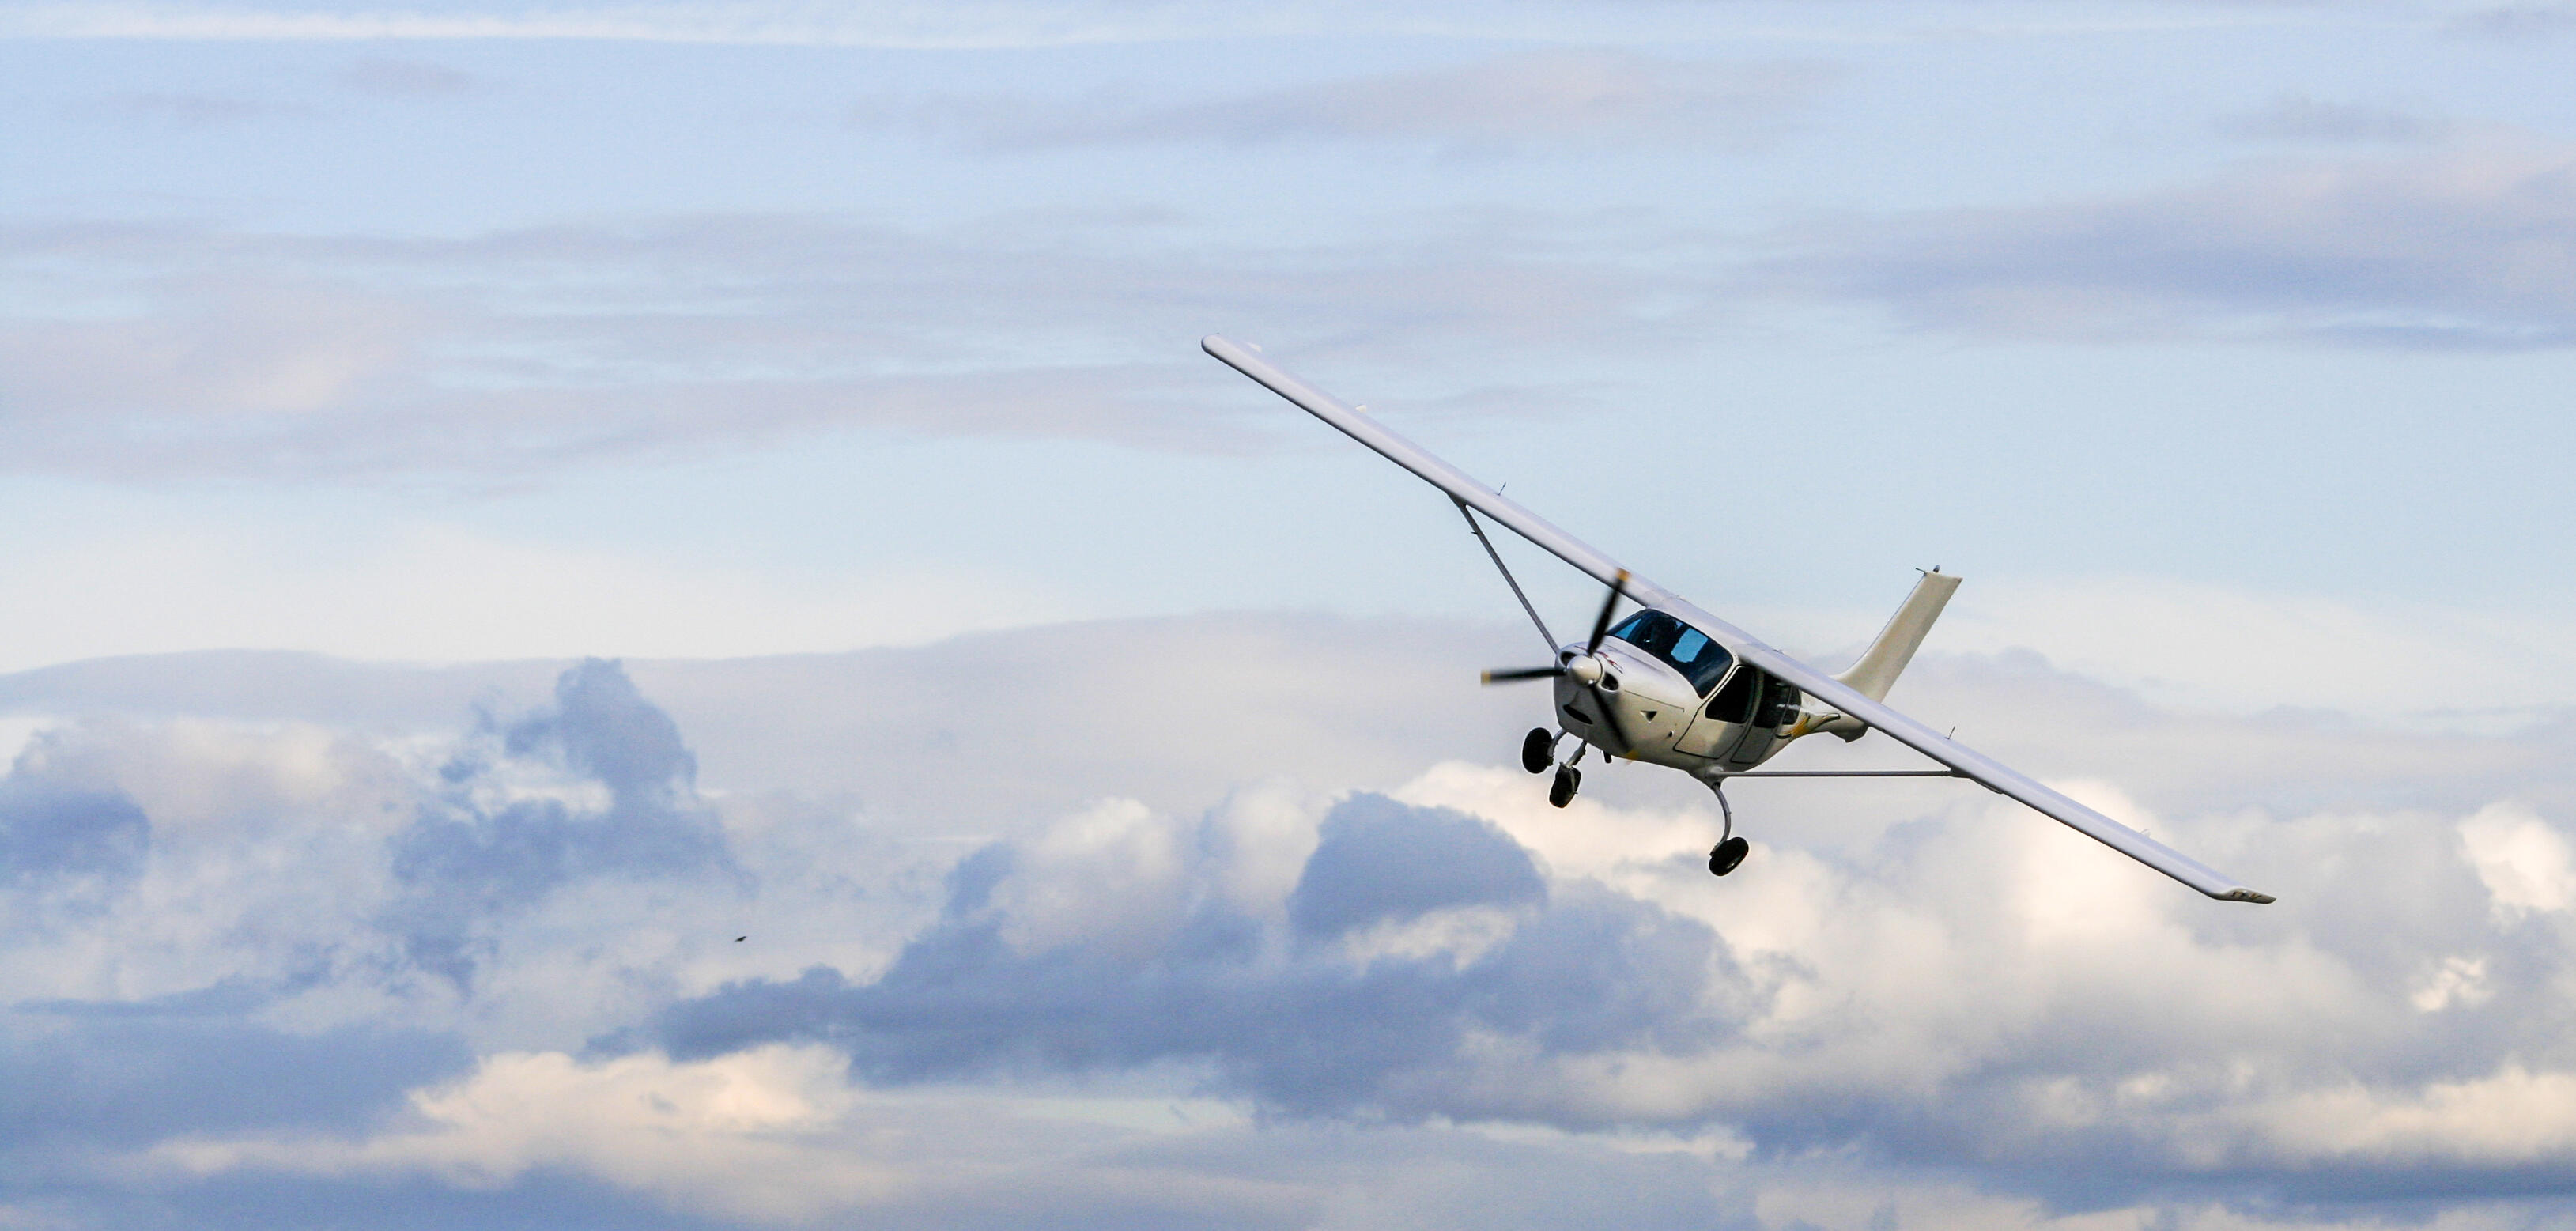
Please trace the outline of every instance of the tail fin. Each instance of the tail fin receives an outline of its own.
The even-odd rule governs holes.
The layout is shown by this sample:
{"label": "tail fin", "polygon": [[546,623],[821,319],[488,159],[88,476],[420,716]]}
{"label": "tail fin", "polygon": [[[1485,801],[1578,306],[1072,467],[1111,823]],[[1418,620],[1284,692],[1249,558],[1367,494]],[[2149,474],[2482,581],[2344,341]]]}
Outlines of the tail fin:
{"label": "tail fin", "polygon": [[1836,679],[1874,700],[1884,700],[1895,680],[1907,665],[1962,578],[1942,573],[1937,568],[1924,574],[1913,591],[1860,658]]}

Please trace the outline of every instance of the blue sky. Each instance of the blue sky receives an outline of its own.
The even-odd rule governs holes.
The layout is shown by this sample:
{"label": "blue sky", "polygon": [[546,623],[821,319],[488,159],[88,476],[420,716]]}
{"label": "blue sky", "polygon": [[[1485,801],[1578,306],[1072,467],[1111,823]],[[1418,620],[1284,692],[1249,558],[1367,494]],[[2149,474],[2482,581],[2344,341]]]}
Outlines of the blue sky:
{"label": "blue sky", "polygon": [[[1604,1222],[1766,1227],[2548,1225],[2566,1213],[2575,790],[2556,766],[2576,677],[2565,390],[2576,386],[2576,6],[2386,2],[1250,4],[38,4],[5,2],[0,29],[0,745],[9,1038],[27,1070],[245,1049],[314,1076],[283,1099],[132,1092],[0,1102],[27,1147],[0,1171],[0,1225],[330,1221],[399,1193],[441,1225],[512,1225],[591,1205],[622,1224],[1012,1223],[1054,1203],[1098,1221],[1353,1226]],[[1242,337],[1655,578],[1789,648],[1838,666],[1930,564],[1969,578],[1898,701],[2282,894],[2257,923],[2127,882],[2030,816],[1912,787],[1773,797],[1758,859],[1720,892],[1683,874],[1714,813],[1690,783],[1609,776],[1563,825],[1507,767],[1522,699],[1469,687],[1473,668],[1526,654],[1509,599],[1442,500],[1197,352],[1202,333]],[[1592,587],[1507,544],[1558,624],[1589,610]],[[1315,1031],[1330,1072],[1299,1070],[1287,1045]]]}

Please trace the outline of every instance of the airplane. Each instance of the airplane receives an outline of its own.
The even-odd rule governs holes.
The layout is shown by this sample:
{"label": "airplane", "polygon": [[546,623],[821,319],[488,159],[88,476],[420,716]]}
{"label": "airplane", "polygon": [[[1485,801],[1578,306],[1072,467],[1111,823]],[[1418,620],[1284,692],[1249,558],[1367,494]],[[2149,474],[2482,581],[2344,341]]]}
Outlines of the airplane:
{"label": "airplane", "polygon": [[[1486,683],[1552,679],[1557,727],[1531,729],[1521,749],[1523,767],[1534,775],[1554,771],[1548,801],[1564,808],[1580,789],[1579,763],[1588,751],[1682,770],[1711,788],[1720,804],[1725,834],[1710,852],[1709,871],[1723,878],[1743,863],[1750,846],[1734,829],[1725,783],[1744,777],[1957,777],[2006,795],[2213,899],[2264,904],[2275,900],[1885,706],[1884,699],[1959,583],[1958,575],[1928,570],[1881,633],[1848,670],[1836,675],[1815,669],[1643,578],[1369,417],[1266,361],[1255,347],[1210,334],[1201,341],[1205,352],[1443,491],[1453,501],[1555,656],[1550,665],[1486,672]],[[1478,513],[1609,587],[1585,641],[1558,643],[1486,535]],[[1757,768],[1798,738],[1828,733],[1848,742],[1878,730],[1944,767],[1936,770],[1762,770]],[[1579,746],[1561,763],[1555,753],[1570,736]],[[1613,625],[1623,599],[1641,608]]]}

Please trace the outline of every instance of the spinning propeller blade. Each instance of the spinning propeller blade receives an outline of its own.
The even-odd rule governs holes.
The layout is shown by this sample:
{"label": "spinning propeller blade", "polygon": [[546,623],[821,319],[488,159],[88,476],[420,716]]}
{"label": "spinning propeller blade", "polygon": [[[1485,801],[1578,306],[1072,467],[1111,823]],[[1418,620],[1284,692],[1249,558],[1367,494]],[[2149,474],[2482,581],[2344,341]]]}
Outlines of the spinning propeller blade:
{"label": "spinning propeller blade", "polygon": [[[1632,754],[1633,747],[1621,721],[1615,695],[1597,682],[1589,687],[1604,726],[1615,743],[1615,747],[1610,744],[1603,744],[1605,752],[1624,756]],[[1605,671],[1603,681],[1611,678]]]}
{"label": "spinning propeller blade", "polygon": [[1545,678],[1561,677],[1567,673],[1566,668],[1559,666],[1490,670],[1481,673],[1481,682],[1487,684]]}
{"label": "spinning propeller blade", "polygon": [[[1604,745],[1604,752],[1630,756],[1633,747],[1619,718],[1614,689],[1603,687],[1614,679],[1605,669],[1588,687],[1601,716],[1602,724],[1616,742],[1616,747]],[[1596,655],[1605,639],[1630,575],[1624,568],[1617,571],[1595,623],[1585,651],[1587,656]]]}
{"label": "spinning propeller blade", "polygon": [[1597,653],[1608,632],[1617,604],[1624,595],[1624,590],[1630,575],[1624,568],[1617,571],[1586,646],[1585,654],[1589,656]]}

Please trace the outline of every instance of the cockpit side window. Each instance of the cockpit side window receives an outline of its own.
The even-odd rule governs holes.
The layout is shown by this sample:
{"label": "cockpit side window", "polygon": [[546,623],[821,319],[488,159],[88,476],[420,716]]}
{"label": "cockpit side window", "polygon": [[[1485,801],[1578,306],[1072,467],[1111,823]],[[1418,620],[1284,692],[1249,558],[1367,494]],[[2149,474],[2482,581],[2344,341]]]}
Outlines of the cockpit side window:
{"label": "cockpit side window", "polygon": [[1749,722],[1753,715],[1755,695],[1760,673],[1749,666],[1733,675],[1718,692],[1706,709],[1707,716],[1715,721],[1740,724]]}
{"label": "cockpit side window", "polygon": [[1647,610],[1638,612],[1609,634],[1660,658],[1687,678],[1697,693],[1704,696],[1718,683],[1732,663],[1732,654],[1703,633],[1661,611]]}
{"label": "cockpit side window", "polygon": [[1748,666],[1730,677],[1706,708],[1707,716],[1718,721],[1770,728],[1782,726],[1795,717],[1803,700],[1803,692],[1793,684]]}

